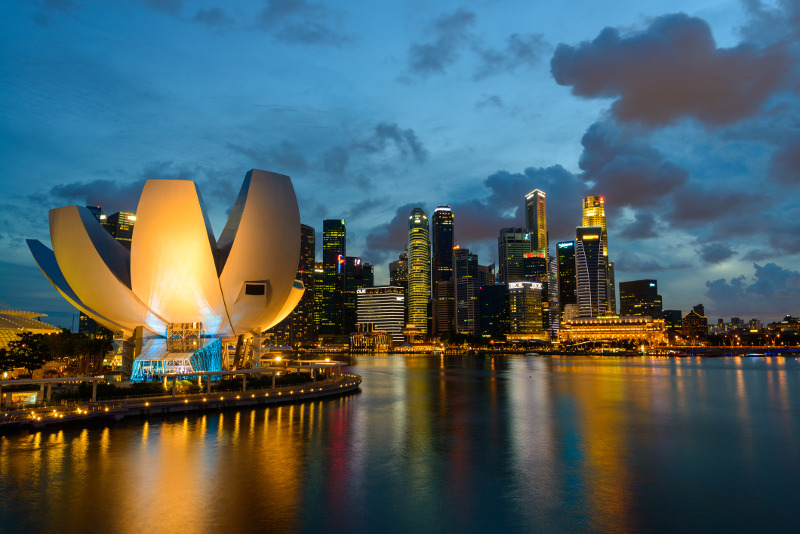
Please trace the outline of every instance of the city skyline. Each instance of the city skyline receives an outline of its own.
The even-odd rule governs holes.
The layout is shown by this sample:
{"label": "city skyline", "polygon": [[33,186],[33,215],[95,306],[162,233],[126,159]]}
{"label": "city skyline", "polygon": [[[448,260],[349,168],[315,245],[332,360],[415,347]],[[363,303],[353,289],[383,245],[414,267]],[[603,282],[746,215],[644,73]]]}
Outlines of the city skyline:
{"label": "city skyline", "polygon": [[[44,279],[24,246],[24,238],[47,240],[47,211],[52,206],[99,204],[108,213],[133,211],[145,178],[194,178],[206,200],[225,206],[234,202],[242,168],[260,168],[289,175],[296,187],[302,222],[316,228],[317,258],[321,258],[322,218],[347,220],[348,254],[375,265],[376,284],[388,284],[388,265],[405,247],[408,213],[416,206],[431,215],[437,205],[450,205],[455,219],[455,243],[476,253],[484,265],[495,261],[499,228],[526,226],[523,195],[537,188],[547,195],[549,242],[571,241],[581,218],[581,198],[605,196],[610,247],[618,282],[657,278],[666,309],[687,310],[702,301],[710,317],[756,317],[769,322],[797,312],[800,290],[797,187],[800,134],[792,119],[798,109],[798,8],[788,2],[576,2],[568,10],[561,6],[438,4],[413,7],[392,3],[364,9],[351,4],[252,2],[233,9],[208,3],[155,1],[106,4],[77,2],[2,5],[3,80],[0,87],[8,108],[0,132],[4,141],[0,176],[4,188],[0,301],[50,314],[54,323],[68,325],[71,311]],[[228,214],[216,207],[209,210],[212,229],[219,235]]]}

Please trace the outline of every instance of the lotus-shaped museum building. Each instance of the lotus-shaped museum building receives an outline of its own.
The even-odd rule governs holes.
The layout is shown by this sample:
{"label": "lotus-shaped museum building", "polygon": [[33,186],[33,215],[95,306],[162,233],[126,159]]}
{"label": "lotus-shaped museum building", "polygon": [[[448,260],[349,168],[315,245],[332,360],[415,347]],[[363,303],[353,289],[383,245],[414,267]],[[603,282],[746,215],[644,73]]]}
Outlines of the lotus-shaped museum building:
{"label": "lotus-shaped museum building", "polygon": [[199,327],[198,337],[203,339],[232,340],[256,335],[278,323],[294,309],[304,291],[302,283],[296,279],[300,245],[300,225],[298,205],[292,184],[288,176],[253,169],[247,173],[238,197],[220,237],[216,241],[196,183],[184,180],[146,180],[138,206],[130,250],[110,235],[88,209],[76,205],[49,210],[52,250],[37,240],[29,240],[28,245],[41,270],[62,296],[82,312],[113,331],[130,338],[138,330],[153,339],[165,339],[171,326],[192,324]]}

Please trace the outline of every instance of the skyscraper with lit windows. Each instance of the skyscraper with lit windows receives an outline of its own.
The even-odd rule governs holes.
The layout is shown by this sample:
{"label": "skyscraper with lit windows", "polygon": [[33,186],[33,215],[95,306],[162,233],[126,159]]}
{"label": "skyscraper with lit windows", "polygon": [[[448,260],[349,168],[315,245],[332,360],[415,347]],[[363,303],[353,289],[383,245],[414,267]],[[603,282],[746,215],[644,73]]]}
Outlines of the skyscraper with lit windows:
{"label": "skyscraper with lit windows", "polygon": [[456,331],[461,334],[477,335],[479,333],[480,313],[479,291],[480,287],[479,281],[480,277],[479,273],[478,256],[467,249],[455,248],[454,253],[454,279],[456,291]]}
{"label": "skyscraper with lit windows", "polygon": [[531,252],[531,238],[529,233],[523,228],[501,228],[498,240],[498,261],[499,265],[498,282],[505,283],[524,280],[524,272],[523,263],[525,254]]}
{"label": "skyscraper with lit windows", "polygon": [[582,226],[586,227],[590,226],[602,228],[602,253],[605,258],[606,270],[605,279],[607,283],[606,292],[606,309],[616,314],[616,293],[614,281],[614,263],[609,259],[608,248],[607,225],[605,210],[605,199],[601,196],[589,196],[583,199],[582,220]]}
{"label": "skyscraper with lit windows", "polygon": [[344,219],[323,219],[323,253],[322,258],[323,270],[322,307],[320,317],[320,333],[329,335],[338,334],[344,334],[343,307],[344,266],[346,255],[346,225]]}
{"label": "skyscraper with lit windows", "polygon": [[576,227],[575,254],[576,277],[577,283],[577,299],[581,317],[596,317],[604,314],[606,310],[606,258],[602,253],[602,228],[598,226],[593,227]]}
{"label": "skyscraper with lit windows", "polygon": [[546,219],[546,200],[545,193],[539,189],[535,189],[525,196],[525,204],[526,226],[527,231],[531,236],[531,251],[544,253],[546,258],[549,253],[548,239]]}
{"label": "skyscraper with lit windows", "polygon": [[410,214],[408,225],[408,295],[407,299],[408,315],[408,323],[412,324],[424,334],[428,334],[428,305],[431,294],[431,253],[429,229],[429,224],[427,216],[422,208],[413,208]]}
{"label": "skyscraper with lit windows", "polygon": [[454,266],[454,216],[449,206],[438,206],[434,211],[432,222],[432,331],[434,335],[446,334],[454,331],[455,301],[453,272]]}

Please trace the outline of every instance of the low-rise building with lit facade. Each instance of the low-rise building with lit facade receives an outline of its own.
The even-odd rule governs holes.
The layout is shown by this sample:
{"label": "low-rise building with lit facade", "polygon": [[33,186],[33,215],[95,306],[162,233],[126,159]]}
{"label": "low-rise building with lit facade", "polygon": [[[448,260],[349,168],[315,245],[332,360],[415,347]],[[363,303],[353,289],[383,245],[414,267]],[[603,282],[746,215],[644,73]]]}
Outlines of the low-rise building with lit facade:
{"label": "low-rise building with lit facade", "polygon": [[373,329],[388,332],[392,340],[396,345],[405,341],[402,331],[405,324],[404,320],[405,308],[405,288],[398,286],[376,286],[356,289],[357,303],[357,324],[360,332],[363,324],[371,324]]}
{"label": "low-rise building with lit facade", "polygon": [[558,338],[560,342],[589,341],[625,341],[646,342],[650,345],[664,344],[667,340],[663,319],[654,319],[648,316],[603,316],[590,318],[577,318],[561,322]]}

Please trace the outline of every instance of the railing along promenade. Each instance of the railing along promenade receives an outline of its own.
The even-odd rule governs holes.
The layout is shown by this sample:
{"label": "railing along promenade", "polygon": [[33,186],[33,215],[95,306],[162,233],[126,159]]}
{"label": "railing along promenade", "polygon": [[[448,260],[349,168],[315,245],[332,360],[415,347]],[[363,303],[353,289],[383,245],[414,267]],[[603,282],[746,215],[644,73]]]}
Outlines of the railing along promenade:
{"label": "railing along promenade", "polygon": [[[338,372],[334,375],[318,380],[313,380],[306,383],[247,389],[246,374],[256,374],[259,370],[249,370],[252,372],[234,371],[207,373],[202,375],[242,375],[242,389],[221,391],[211,387],[216,381],[207,381],[206,392],[188,393],[167,390],[164,395],[148,395],[105,398],[99,401],[76,400],[58,404],[48,403],[35,407],[0,412],[0,430],[31,428],[40,428],[50,425],[85,422],[106,419],[120,420],[125,417],[138,416],[165,415],[173,413],[202,411],[244,407],[254,407],[306,401],[324,397],[340,395],[357,390],[362,380],[359,375]],[[3,381],[5,386],[14,381]],[[168,374],[165,378],[169,380],[172,376]],[[69,380],[75,380],[81,377],[73,377]]]}

